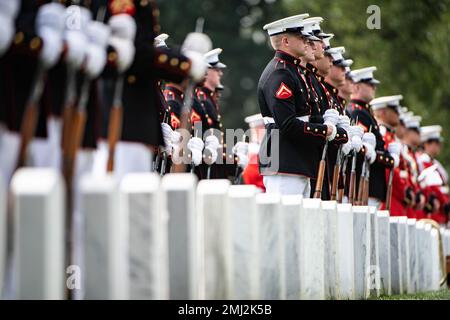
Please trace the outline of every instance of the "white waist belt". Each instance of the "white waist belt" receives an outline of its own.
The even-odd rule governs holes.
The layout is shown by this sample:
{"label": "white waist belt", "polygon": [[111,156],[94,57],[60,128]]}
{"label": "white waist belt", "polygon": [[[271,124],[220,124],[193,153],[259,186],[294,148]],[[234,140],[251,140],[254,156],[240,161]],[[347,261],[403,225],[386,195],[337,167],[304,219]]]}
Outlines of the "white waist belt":
{"label": "white waist belt", "polygon": [[[271,124],[275,123],[273,118],[271,117],[265,117],[263,118],[264,124],[268,125],[266,124]],[[297,117],[295,118],[297,119],[304,122],[308,122],[310,117],[309,115],[305,115],[307,116]]]}

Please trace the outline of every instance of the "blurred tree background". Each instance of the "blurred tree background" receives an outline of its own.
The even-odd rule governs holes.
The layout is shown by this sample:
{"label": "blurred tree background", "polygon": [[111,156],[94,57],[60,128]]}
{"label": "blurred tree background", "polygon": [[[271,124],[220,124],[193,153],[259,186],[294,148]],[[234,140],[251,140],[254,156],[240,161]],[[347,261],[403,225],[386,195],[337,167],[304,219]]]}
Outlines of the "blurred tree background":
{"label": "blurred tree background", "polygon": [[[243,117],[259,112],[256,96],[256,88],[260,74],[273,54],[266,33],[261,29],[264,24],[287,16],[306,12],[313,16],[323,16],[322,30],[336,35],[331,42],[332,46],[345,46],[346,50],[345,56],[354,60],[353,69],[374,65],[379,69],[374,75],[382,82],[378,89],[377,96],[400,94],[404,96],[402,104],[423,117],[422,125],[439,124],[443,126],[445,142],[441,159],[450,170],[450,126],[448,126],[450,118],[450,0],[425,0],[403,1],[379,0],[317,0],[311,1],[289,0],[165,0],[160,2],[162,32],[168,33],[170,37],[168,44],[173,47],[182,42],[187,33],[194,30],[197,18],[201,17],[205,18],[204,31],[213,39],[213,46],[223,48],[221,59],[228,66],[223,81],[225,88],[221,105],[225,127],[230,128],[246,128]],[[367,8],[372,5],[380,7],[381,21],[381,29],[369,29],[366,24],[368,19],[373,12],[367,12]]]}

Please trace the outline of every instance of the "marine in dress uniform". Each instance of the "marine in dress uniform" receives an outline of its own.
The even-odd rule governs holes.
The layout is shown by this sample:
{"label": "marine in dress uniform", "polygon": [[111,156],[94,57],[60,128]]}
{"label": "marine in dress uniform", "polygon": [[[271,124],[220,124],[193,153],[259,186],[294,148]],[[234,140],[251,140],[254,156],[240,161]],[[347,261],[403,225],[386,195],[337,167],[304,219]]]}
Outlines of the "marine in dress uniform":
{"label": "marine in dress uniform", "polygon": [[[404,98],[400,95],[394,96],[386,96],[373,99],[370,104],[379,125],[381,135],[382,135],[387,149],[390,151],[393,145],[399,148],[399,164],[393,169],[392,190],[390,209],[391,216],[403,216],[407,215],[409,209],[413,204],[415,198],[414,189],[408,178],[408,165],[401,151],[403,147],[401,141],[395,136],[395,128],[400,125],[399,116],[401,107],[399,101]],[[386,180],[389,180],[390,170],[386,170]],[[381,207],[383,209],[386,207],[384,202]]]}
{"label": "marine in dress uniform", "polygon": [[[112,0],[109,5],[108,15],[112,16],[126,14],[133,18],[136,25],[136,32],[133,45],[135,54],[130,66],[123,73],[124,81],[122,98],[123,108],[123,118],[121,140],[117,145],[116,156],[116,166],[115,171],[120,175],[132,171],[151,171],[152,155],[163,142],[159,112],[163,103],[163,97],[158,84],[160,78],[179,83],[188,76],[198,77],[200,67],[202,75],[204,69],[197,56],[190,53],[182,54],[173,50],[154,47],[154,38],[161,30],[158,22],[159,12],[155,1],[151,0],[142,1],[138,0]],[[117,79],[117,67],[120,63],[120,50],[111,45],[108,50],[108,67],[104,75],[104,81]],[[111,107],[111,101],[107,101],[104,108],[104,118],[108,120],[108,114]],[[113,96],[110,87],[105,89],[104,96]],[[106,138],[106,122],[103,128],[103,137]]]}
{"label": "marine in dress uniform", "polygon": [[414,207],[412,209],[407,217],[419,219],[426,218],[424,207],[426,203],[426,198],[419,181],[419,165],[417,157],[418,153],[418,149],[420,146],[420,125],[421,117],[413,115],[412,113],[406,115],[405,112],[401,118],[404,124],[405,130],[402,139],[405,145],[403,155],[408,165],[408,176],[410,180],[410,183],[413,187],[415,195]]}
{"label": "marine in dress uniform", "polygon": [[[418,158],[419,166],[421,173],[419,176],[419,181],[427,198],[427,204],[425,207],[425,212],[427,213],[427,217],[435,220],[440,224],[445,225],[449,220],[450,205],[449,204],[448,175],[446,171],[436,158],[440,154],[442,140],[441,135],[442,127],[434,124],[434,126],[421,127],[421,139],[423,147],[423,152]],[[424,178],[420,177],[421,174]]]}
{"label": "marine in dress uniform", "polygon": [[318,150],[325,145],[328,136],[337,130],[330,125],[309,122],[313,110],[309,100],[310,89],[303,71],[300,66],[300,58],[306,54],[308,33],[304,34],[302,20],[309,15],[298,15],[273,22],[264,26],[270,36],[272,45],[276,52],[274,57],[265,68],[259,80],[257,93],[260,108],[266,127],[266,134],[262,142],[260,152],[260,171],[263,176],[264,184],[268,193],[277,192],[284,194],[296,194],[310,197],[310,179],[316,177],[320,156]]}
{"label": "marine in dress uniform", "polygon": [[[223,51],[220,47],[205,53],[205,59],[209,65],[204,84],[196,89],[196,99],[202,109],[202,113],[206,115],[207,123],[202,129],[202,136],[205,141],[205,150],[204,161],[199,168],[202,173],[203,178],[208,177],[208,170],[210,179],[226,179],[228,176],[228,163],[234,164],[234,158],[232,153],[227,153],[227,147],[224,138],[222,119],[221,112],[217,95],[217,89],[221,84],[221,79],[226,65],[220,61],[219,56]],[[229,161],[227,155],[233,156]]]}
{"label": "marine in dress uniform", "polygon": [[[304,20],[305,29],[309,31],[315,38],[315,40],[311,40],[315,46],[314,55],[314,61],[307,62],[304,70],[308,78],[309,84],[316,103],[314,104],[317,116],[317,122],[323,122],[323,116],[326,110],[333,109],[338,110],[339,114],[343,115],[343,109],[336,95],[337,90],[325,81],[325,77],[328,73],[320,75],[319,70],[316,66],[319,64],[328,64],[331,66],[328,55],[325,57],[325,45],[322,39],[329,38],[331,35],[323,33],[320,28],[320,23],[323,19],[319,17],[309,18]],[[338,126],[336,136],[328,147],[326,157],[326,169],[323,182],[322,195],[322,200],[330,200],[330,190],[334,166],[336,162],[338,150],[340,145],[348,141],[348,136],[346,131]],[[316,184],[316,180],[311,180],[311,196],[313,195]],[[332,60],[332,63],[337,65],[343,63],[343,61]],[[324,62],[320,62],[323,58]],[[318,150],[319,154],[322,152]]]}
{"label": "marine in dress uniform", "polygon": [[[362,68],[364,69],[353,70],[351,74],[355,84],[353,93],[349,104],[347,108],[352,120],[366,132],[370,130],[375,135],[376,141],[376,148],[375,146],[376,155],[375,162],[371,164],[370,169],[369,194],[369,205],[380,207],[381,203],[386,200],[387,184],[385,176],[386,169],[391,169],[394,165],[394,160],[387,150],[377,121],[374,116],[371,108],[369,102],[374,98],[376,87],[380,82],[372,76],[377,67]],[[356,172],[357,184],[358,185],[361,172],[362,164],[361,154],[359,158]]]}

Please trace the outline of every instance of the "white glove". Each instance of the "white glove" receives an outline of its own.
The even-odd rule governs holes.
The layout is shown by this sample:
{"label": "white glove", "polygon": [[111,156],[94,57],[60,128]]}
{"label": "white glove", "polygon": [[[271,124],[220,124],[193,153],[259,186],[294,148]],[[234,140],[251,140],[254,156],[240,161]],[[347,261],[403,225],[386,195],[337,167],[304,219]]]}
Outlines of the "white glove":
{"label": "white glove", "polygon": [[352,140],[351,141],[353,150],[357,153],[360,152],[361,149],[363,145],[361,138],[357,135],[353,135],[355,136],[352,136]]}
{"label": "white glove", "polygon": [[187,144],[187,148],[191,151],[192,155],[192,161],[196,167],[197,166],[202,163],[202,157],[203,153],[202,153],[204,146],[203,140],[197,137],[194,137],[189,140]]}
{"label": "white glove", "polygon": [[4,54],[11,44],[15,32],[15,28],[14,21],[16,17],[19,10],[20,4],[20,0],[0,0],[0,26],[2,26],[2,32],[0,32],[0,56]]}
{"label": "white glove", "polygon": [[342,145],[341,151],[342,151],[344,155],[348,155],[351,151],[353,148],[352,142],[351,140],[346,143]]}
{"label": "white glove", "polygon": [[110,30],[108,26],[102,23],[95,21],[91,21],[88,25],[86,29],[86,33],[89,40],[86,50],[86,56],[85,71],[89,78],[93,79],[98,77],[103,70],[106,63],[106,49],[108,41],[110,34]]}
{"label": "white glove", "polygon": [[[85,59],[87,43],[88,41],[87,37],[85,33],[87,25],[92,18],[89,10],[75,5],[71,5],[65,10],[66,20],[66,28],[64,34],[64,39],[67,45],[66,62],[76,69],[80,68]],[[73,15],[77,15],[82,18],[73,19]]]}
{"label": "white glove", "polygon": [[394,168],[397,168],[399,166],[400,160],[400,156],[396,154],[391,154],[392,159],[393,157],[394,163]]}
{"label": "white glove", "polygon": [[337,126],[340,127],[346,131],[349,132],[350,124],[350,118],[346,115],[340,115],[339,118],[339,122],[338,120]]}
{"label": "white glove", "polygon": [[118,55],[118,59],[117,64],[119,73],[122,73],[128,69],[134,61],[135,49],[134,42],[136,31],[136,24],[133,18],[126,14],[118,14],[111,17],[108,23],[111,29],[111,38],[109,39],[109,43],[116,51]]}
{"label": "white glove", "polygon": [[349,135],[350,133],[351,137],[356,136],[358,136],[361,140],[364,134],[364,130],[360,127],[356,125],[352,125],[354,126],[350,126],[349,131]]}
{"label": "white glove", "polygon": [[376,159],[376,153],[375,149],[373,145],[367,142],[363,142],[363,144],[365,148],[365,156],[367,160],[368,160],[370,164],[374,163]]}
{"label": "white glove", "polygon": [[324,122],[325,123],[323,124],[336,126],[339,121],[340,117],[339,112],[335,109],[327,109],[324,114],[323,116]]}
{"label": "white glove", "polygon": [[15,33],[15,19],[19,10],[20,4],[20,0],[2,0],[0,3],[0,24],[2,27],[2,31],[0,34],[0,56],[4,54],[9,48]]}
{"label": "white glove", "polygon": [[166,123],[161,123],[162,135],[163,133],[164,146],[163,151],[164,151],[169,155],[171,154],[172,150],[172,137],[173,129]]}
{"label": "white glove", "polygon": [[247,166],[248,162],[248,154],[249,144],[245,142],[241,141],[239,142],[237,142],[235,146],[233,148],[233,152],[238,158],[238,165],[242,168],[244,169]]}
{"label": "white glove", "polygon": [[212,164],[216,162],[217,160],[218,155],[218,151],[217,151],[220,146],[219,141],[217,137],[213,135],[209,135],[211,136],[207,136],[205,140],[205,150],[207,150],[209,151],[209,155],[210,157],[207,162],[208,164]]}
{"label": "white glove", "polygon": [[186,51],[184,54],[190,59],[191,65],[189,72],[190,77],[196,82],[201,82],[205,77],[207,68],[207,64],[205,59],[203,55],[197,52],[193,51]]}
{"label": "white glove", "polygon": [[328,126],[331,126],[332,128],[332,132],[328,137],[327,135],[327,140],[330,141],[334,140],[336,136],[337,132],[337,128],[336,126],[329,123],[328,122]]}
{"label": "white glove", "polygon": [[362,140],[364,144],[370,144],[374,149],[376,146],[376,138],[374,134],[370,132],[365,132],[367,133],[364,133]]}
{"label": "white glove", "polygon": [[388,151],[391,155],[395,155],[394,154],[398,156],[400,155],[402,146],[401,143],[395,142],[393,142],[388,145]]}
{"label": "white glove", "polygon": [[15,31],[15,27],[13,19],[10,18],[5,16],[1,11],[0,14],[0,24],[2,27],[2,32],[0,32],[0,56],[4,54],[7,51],[11,44]]}
{"label": "white glove", "polygon": [[36,19],[36,25],[37,35],[43,40],[43,47],[40,53],[40,58],[41,62],[45,68],[50,68],[55,65],[58,61],[62,52],[63,46],[63,41],[62,39],[64,28],[65,9],[63,5],[56,3],[50,3],[40,7]]}

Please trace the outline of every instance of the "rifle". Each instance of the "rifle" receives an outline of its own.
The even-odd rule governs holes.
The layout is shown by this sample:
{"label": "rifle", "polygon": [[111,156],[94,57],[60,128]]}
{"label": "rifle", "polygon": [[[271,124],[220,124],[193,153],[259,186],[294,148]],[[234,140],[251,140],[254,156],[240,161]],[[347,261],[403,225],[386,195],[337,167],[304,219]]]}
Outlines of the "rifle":
{"label": "rifle", "polygon": [[[163,154],[157,155],[157,160],[158,158],[157,164],[159,164],[159,160],[160,156],[162,158],[161,163],[160,175],[161,177],[165,174],[167,159],[167,153],[168,152],[164,151],[161,153]],[[167,115],[167,110],[166,110],[164,115],[163,122],[164,123],[166,123]],[[158,150],[159,152],[159,149]]]}
{"label": "rifle", "polygon": [[394,172],[395,168],[393,167],[390,171],[390,175],[389,175],[387,192],[386,197],[386,210],[390,210],[392,195],[392,185]]}
{"label": "rifle", "polygon": [[363,197],[363,201],[362,205],[368,205],[369,191],[370,172],[370,167],[369,163],[367,163],[366,168],[366,173],[364,181]]}
{"label": "rifle", "polygon": [[344,194],[346,179],[346,172],[347,168],[348,158],[346,155],[342,160],[342,167],[340,176],[342,180],[343,184],[343,187],[338,189],[338,203],[342,203],[343,198]]}
{"label": "rifle", "polygon": [[18,157],[16,165],[16,169],[25,166],[26,162],[27,152],[28,146],[32,139],[35,133],[37,125],[39,114],[39,108],[38,104],[43,92],[44,87],[44,83],[45,69],[41,62],[38,62],[34,80],[31,93],[26,105],[22,120],[20,132],[21,136],[21,140]]}
{"label": "rifle", "polygon": [[349,203],[353,204],[355,199],[356,185],[356,166],[357,154],[354,150],[353,152],[352,165],[351,170],[349,188]]}
{"label": "rifle", "polygon": [[61,145],[63,151],[69,148],[69,144],[71,139],[70,132],[72,131],[70,127],[75,110],[76,96],[76,70],[72,67],[68,65],[67,76],[66,89],[66,93],[62,118],[63,122]]}
{"label": "rifle", "polygon": [[354,196],[357,198],[355,204],[358,205],[363,205],[363,197],[365,180],[366,170],[366,160],[364,160],[362,166],[362,167],[359,184],[358,189],[358,194]]}
{"label": "rifle", "polygon": [[331,192],[331,200],[336,200],[337,196],[337,189],[339,180],[341,165],[340,167],[341,160],[341,156],[342,150],[341,152],[341,147],[339,147],[337,154],[336,162],[333,171],[333,176]]}
{"label": "rifle", "polygon": [[328,147],[328,142],[326,142],[325,146],[324,146],[321,160],[319,166],[317,179],[316,188],[313,198],[321,198],[322,191],[323,187],[323,181],[325,172],[326,164],[325,160]]}
{"label": "rifle", "polygon": [[107,168],[107,172],[112,172],[114,168],[114,162],[115,148],[118,141],[119,141],[122,130],[122,119],[123,115],[122,100],[122,96],[124,79],[123,75],[119,75],[116,81],[116,85],[114,94],[113,105],[110,112],[109,122],[108,129],[108,153]]}

